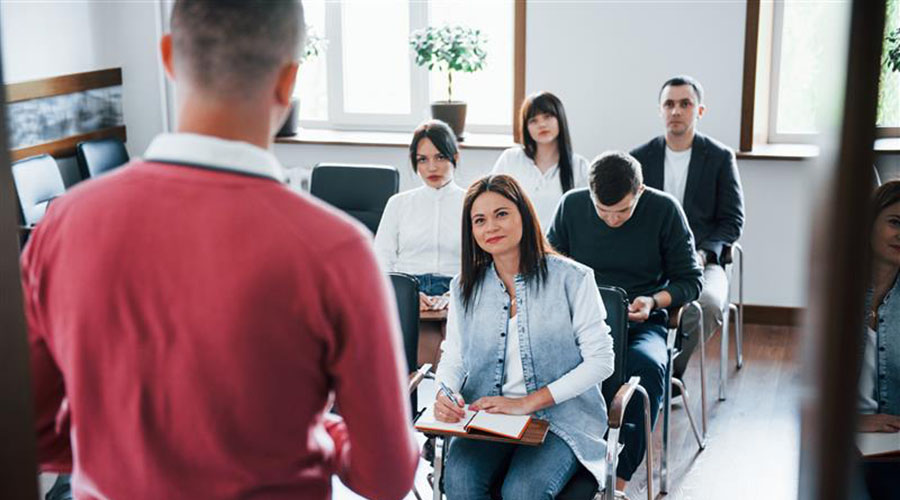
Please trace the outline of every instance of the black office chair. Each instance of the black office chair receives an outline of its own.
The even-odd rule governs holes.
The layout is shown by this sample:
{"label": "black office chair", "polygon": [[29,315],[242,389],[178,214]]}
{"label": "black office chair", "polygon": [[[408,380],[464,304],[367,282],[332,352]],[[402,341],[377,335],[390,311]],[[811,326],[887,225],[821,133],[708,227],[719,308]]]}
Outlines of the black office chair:
{"label": "black office chair", "polygon": [[94,177],[125,164],[129,161],[129,156],[123,142],[117,138],[107,138],[78,143],[76,147],[76,157],[82,180]]}
{"label": "black office chair", "polygon": [[61,173],[55,160],[49,155],[43,154],[38,156],[30,157],[13,163],[11,167],[13,180],[20,206],[20,217],[21,245],[25,242],[31,229],[39,222],[44,215],[50,202],[65,192],[65,187]]}
{"label": "black office chair", "polygon": [[[419,336],[419,311],[418,280],[413,276],[402,273],[390,272],[389,277],[394,290],[398,309],[400,324],[403,336],[403,341],[408,373],[416,372],[418,368],[417,359]],[[417,409],[417,399],[415,390],[411,390],[411,408],[414,416]]]}
{"label": "black office chair", "polygon": [[[644,388],[639,385],[639,377],[632,377],[626,381],[626,355],[628,327],[627,318],[627,293],[619,287],[599,286],[599,290],[607,313],[607,323],[610,327],[615,357],[614,373],[602,383],[601,391],[607,405],[609,429],[607,436],[607,450],[618,450],[619,437],[624,419],[625,410],[635,392],[640,393],[644,402],[645,432],[647,443],[646,460],[649,465],[653,463],[653,450],[649,398]],[[613,500],[615,496],[615,477],[618,461],[618,453],[606,453],[607,472],[606,481],[607,487],[602,491],[598,491],[598,484],[595,477],[580,465],[575,474],[557,496],[557,500],[591,500],[600,494],[604,500]],[[442,463],[444,444],[438,439],[435,448],[435,472],[432,478],[432,486],[439,482],[443,467]],[[648,481],[647,500],[653,500],[652,465],[647,467]],[[499,499],[501,484],[496,484],[493,490],[493,497]],[[442,495],[440,489],[436,488],[434,499],[440,499]]]}
{"label": "black office chair", "polygon": [[389,198],[399,191],[399,173],[394,167],[379,165],[344,165],[319,163],[313,168],[310,181],[310,194],[342,210],[362,222],[374,234],[377,230],[386,204]]}

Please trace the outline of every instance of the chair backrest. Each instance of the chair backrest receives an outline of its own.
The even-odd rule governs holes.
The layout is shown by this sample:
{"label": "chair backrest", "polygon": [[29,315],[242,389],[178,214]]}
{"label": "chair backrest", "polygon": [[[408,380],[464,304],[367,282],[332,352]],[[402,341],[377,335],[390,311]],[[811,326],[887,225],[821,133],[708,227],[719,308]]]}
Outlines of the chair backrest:
{"label": "chair backrest", "polygon": [[43,216],[51,200],[65,192],[65,187],[61,173],[55,160],[49,155],[43,154],[15,162],[11,167],[13,180],[20,204],[20,214],[24,225],[30,226],[39,222]]}
{"label": "chair backrest", "polygon": [[97,140],[82,142],[76,146],[76,156],[79,170],[83,179],[94,177],[129,162],[129,157],[123,142],[117,138],[106,138]]}
{"label": "chair backrest", "polygon": [[[418,280],[413,276],[402,273],[390,272],[389,277],[394,289],[403,339],[404,350],[407,364],[407,373],[411,373],[417,369],[417,360],[419,337],[419,315]],[[412,391],[410,398],[412,417],[416,414],[418,405],[416,391]]]}
{"label": "chair backrest", "polygon": [[419,311],[418,280],[413,276],[402,273],[390,272],[389,276],[394,289],[404,344],[404,348],[407,360],[408,372],[411,373],[417,369],[417,360],[419,333]]}
{"label": "chair backrest", "polygon": [[625,361],[626,355],[628,325],[627,316],[627,307],[628,303],[626,291],[618,287],[608,286],[598,286],[607,314],[607,322],[611,329],[610,334],[613,340],[615,359],[614,373],[602,383],[602,392],[608,406],[619,389],[627,380]]}
{"label": "chair backrest", "polygon": [[384,208],[389,198],[399,191],[399,173],[394,167],[379,165],[344,165],[319,163],[313,168],[310,181],[310,194],[344,211],[366,225],[373,234],[377,231]]}

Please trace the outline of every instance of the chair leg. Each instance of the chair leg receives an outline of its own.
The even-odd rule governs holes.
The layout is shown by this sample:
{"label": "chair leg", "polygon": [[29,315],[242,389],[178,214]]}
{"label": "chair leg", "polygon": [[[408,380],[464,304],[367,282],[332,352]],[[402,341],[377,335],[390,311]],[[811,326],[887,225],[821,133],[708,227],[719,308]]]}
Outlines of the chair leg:
{"label": "chair leg", "polygon": [[688,391],[686,389],[681,379],[673,378],[672,383],[680,389],[683,399],[686,412],[694,435],[700,449],[705,450],[707,437],[704,428],[704,432],[701,436],[701,433],[698,429],[692,413]]}
{"label": "chair leg", "polygon": [[606,478],[606,483],[605,488],[602,493],[601,500],[615,500],[616,482],[616,473],[618,461],[618,449],[620,428],[610,428],[607,438],[606,465],[607,465]]}
{"label": "chair leg", "polygon": [[647,444],[646,448],[647,478],[647,496],[648,500],[653,500],[653,462],[652,422],[650,411],[650,402],[648,394],[644,388],[638,385],[636,390],[642,394],[644,406],[645,436]]}
{"label": "chair leg", "polygon": [[445,438],[440,436],[435,439],[434,462],[434,472],[432,488],[433,488],[433,500],[442,500],[442,478],[444,462],[444,456]]}
{"label": "chair leg", "polygon": [[736,334],[735,336],[736,350],[736,368],[741,369],[743,365],[742,346],[743,334],[743,317],[741,309],[736,304],[730,304],[729,308],[734,315],[735,330]]}
{"label": "chair leg", "polygon": [[673,350],[670,346],[667,351],[668,356],[665,373],[663,411],[662,446],[660,465],[660,494],[668,494],[669,464],[668,465],[669,454],[670,422],[671,406],[671,395],[673,360]]}
{"label": "chair leg", "polygon": [[[705,364],[706,357],[705,346],[705,333],[703,323],[702,315],[701,313],[700,324],[700,361],[700,386],[701,408],[701,414],[702,434],[704,443],[707,436],[708,423],[707,400],[707,378]],[[690,415],[690,406],[687,397],[684,397],[684,403]],[[683,394],[685,394],[683,383],[679,382]],[[673,382],[678,379],[673,378]]]}
{"label": "chair leg", "polygon": [[730,306],[724,313],[723,322],[721,328],[721,344],[719,368],[719,392],[718,397],[719,401],[725,401],[727,397],[727,366],[729,355],[729,339],[730,329],[729,325],[730,315]]}

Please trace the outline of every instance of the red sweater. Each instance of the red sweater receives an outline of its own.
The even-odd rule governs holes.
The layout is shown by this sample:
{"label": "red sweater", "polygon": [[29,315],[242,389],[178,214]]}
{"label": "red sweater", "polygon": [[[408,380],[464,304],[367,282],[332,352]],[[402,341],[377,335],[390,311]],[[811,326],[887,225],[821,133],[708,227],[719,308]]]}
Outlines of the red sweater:
{"label": "red sweater", "polygon": [[[111,174],[79,185],[54,202],[23,253],[22,264],[37,413],[39,453],[42,471],[67,471],[74,466],[73,487],[76,498],[212,499],[217,498],[329,498],[332,472],[361,495],[374,498],[400,498],[410,490],[418,456],[411,430],[402,348],[390,285],[380,272],[361,226],[339,213],[270,179],[177,165],[135,162]],[[322,416],[331,390],[346,424],[325,424]]]}

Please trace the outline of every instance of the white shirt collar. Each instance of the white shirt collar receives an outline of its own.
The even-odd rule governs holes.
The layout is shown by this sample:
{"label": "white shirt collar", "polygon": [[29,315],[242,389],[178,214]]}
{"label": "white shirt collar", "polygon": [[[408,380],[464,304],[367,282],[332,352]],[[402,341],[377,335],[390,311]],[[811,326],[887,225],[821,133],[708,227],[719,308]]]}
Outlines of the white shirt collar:
{"label": "white shirt collar", "polygon": [[275,156],[270,152],[245,142],[227,140],[211,136],[187,133],[177,133],[175,134],[160,134],[155,138],[147,149],[144,156],[145,161],[156,161],[181,164],[203,166],[215,169],[229,170],[250,175],[272,178],[282,183],[286,182],[286,176],[283,168]]}

